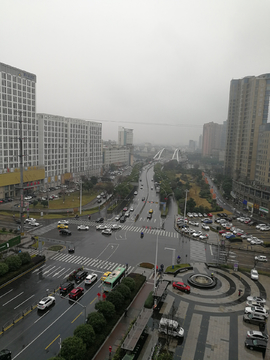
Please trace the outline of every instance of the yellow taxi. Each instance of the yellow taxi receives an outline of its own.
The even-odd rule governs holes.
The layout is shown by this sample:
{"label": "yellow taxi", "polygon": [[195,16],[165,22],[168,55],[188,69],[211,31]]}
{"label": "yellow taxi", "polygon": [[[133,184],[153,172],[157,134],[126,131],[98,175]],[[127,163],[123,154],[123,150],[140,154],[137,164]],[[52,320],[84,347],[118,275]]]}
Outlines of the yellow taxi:
{"label": "yellow taxi", "polygon": [[105,272],[101,278],[101,281],[103,281],[112,273],[108,271],[109,272]]}
{"label": "yellow taxi", "polygon": [[153,213],[153,209],[150,209],[149,212],[151,215]]}
{"label": "yellow taxi", "polygon": [[62,224],[60,224],[56,227],[59,229],[68,229],[68,225]]}

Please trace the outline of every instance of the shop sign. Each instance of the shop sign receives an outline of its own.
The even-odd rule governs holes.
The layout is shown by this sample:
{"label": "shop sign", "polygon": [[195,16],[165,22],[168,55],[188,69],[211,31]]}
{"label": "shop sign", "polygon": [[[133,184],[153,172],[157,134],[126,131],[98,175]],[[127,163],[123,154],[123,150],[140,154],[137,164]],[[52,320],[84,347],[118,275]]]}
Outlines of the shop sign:
{"label": "shop sign", "polygon": [[253,208],[253,203],[249,202],[247,202],[247,206]]}
{"label": "shop sign", "polygon": [[268,209],[260,206],[259,209],[259,211],[267,213],[270,211]]}

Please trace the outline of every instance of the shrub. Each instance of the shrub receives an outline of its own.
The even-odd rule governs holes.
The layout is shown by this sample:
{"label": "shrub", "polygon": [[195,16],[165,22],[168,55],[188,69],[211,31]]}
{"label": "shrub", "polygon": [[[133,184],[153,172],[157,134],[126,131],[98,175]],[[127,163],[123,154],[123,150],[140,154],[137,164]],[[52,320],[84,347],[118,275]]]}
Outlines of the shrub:
{"label": "shrub", "polygon": [[60,353],[59,355],[65,359],[66,360],[84,360],[86,352],[86,345],[84,344],[82,339],[75,336],[71,337],[69,337],[64,340],[63,340]]}
{"label": "shrub", "polygon": [[153,292],[154,291],[151,291],[148,296],[144,304],[144,307],[149,309],[153,308],[154,303]]}
{"label": "shrub", "polygon": [[118,285],[117,286],[115,290],[116,291],[123,295],[123,296],[125,299],[129,299],[131,295],[131,291],[130,288],[126,285],[122,283]]}
{"label": "shrub", "polygon": [[104,329],[105,326],[106,328],[106,321],[102,313],[97,312],[93,312],[89,314],[88,313],[87,322],[88,324],[92,325],[93,328],[96,333],[102,333]]}
{"label": "shrub", "polygon": [[8,266],[10,271],[12,271],[16,270],[20,268],[22,264],[22,261],[18,255],[10,255],[12,256],[8,256],[5,261]]}
{"label": "shrub", "polygon": [[129,277],[125,277],[124,280],[123,278],[121,283],[129,287],[129,288],[132,292],[135,288],[135,283],[134,279],[133,279]]}
{"label": "shrub", "polygon": [[17,255],[20,257],[20,258],[22,262],[22,264],[26,264],[31,262],[31,257],[29,253],[27,252],[22,252]]}
{"label": "shrub", "polygon": [[2,229],[2,232],[6,232],[6,228],[4,226]]}
{"label": "shrub", "polygon": [[95,304],[95,309],[101,313],[102,313],[105,318],[105,319],[109,319],[113,318],[116,312],[115,309],[115,307],[111,302],[107,301],[100,301]]}
{"label": "shrub", "polygon": [[75,336],[82,339],[87,348],[91,347],[94,344],[95,340],[95,333],[93,327],[89,324],[84,324],[77,326],[75,330],[74,331],[74,336]]}
{"label": "shrub", "polygon": [[8,272],[9,271],[9,267],[8,264],[4,263],[5,262],[0,262],[0,276],[2,276]]}
{"label": "shrub", "polygon": [[116,290],[114,290],[109,293],[107,297],[107,301],[110,301],[114,305],[116,310],[118,310],[122,308],[124,303],[124,297],[121,293]]}

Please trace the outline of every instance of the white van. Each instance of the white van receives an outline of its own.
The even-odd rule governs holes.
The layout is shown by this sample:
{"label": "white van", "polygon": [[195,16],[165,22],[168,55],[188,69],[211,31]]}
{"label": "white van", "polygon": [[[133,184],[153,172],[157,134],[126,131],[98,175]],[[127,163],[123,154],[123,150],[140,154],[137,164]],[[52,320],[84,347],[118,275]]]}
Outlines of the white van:
{"label": "white van", "polygon": [[164,318],[161,318],[159,325],[159,332],[170,335],[174,337],[183,337],[184,335],[184,329],[181,327],[179,325],[177,321]]}

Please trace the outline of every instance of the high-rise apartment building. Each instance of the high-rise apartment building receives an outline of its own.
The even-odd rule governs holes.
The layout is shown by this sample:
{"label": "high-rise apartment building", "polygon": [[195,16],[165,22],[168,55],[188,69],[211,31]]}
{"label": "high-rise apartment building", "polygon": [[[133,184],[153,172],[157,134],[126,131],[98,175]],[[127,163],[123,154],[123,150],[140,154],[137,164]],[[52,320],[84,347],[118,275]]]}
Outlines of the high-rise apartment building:
{"label": "high-rise apartment building", "polygon": [[[18,194],[19,190],[18,185],[20,182],[20,156],[22,155],[22,159],[24,167],[23,179],[25,188],[29,188],[39,186],[44,176],[44,168],[39,166],[38,161],[38,122],[36,118],[36,75],[21,69],[16,68],[2,63],[0,63],[0,198],[8,197],[12,197]],[[22,142],[22,154],[20,152],[20,138]],[[20,134],[20,125],[21,127],[21,137]]]}
{"label": "high-rise apartment building", "polygon": [[203,125],[203,129],[202,150],[202,155],[205,156],[211,156],[218,152],[220,150],[225,150],[221,148],[222,144],[223,125],[217,123],[211,122]]}
{"label": "high-rise apartment building", "polygon": [[133,146],[133,129],[127,129],[123,127],[119,127],[118,132],[118,145],[125,146]]}
{"label": "high-rise apartment building", "polygon": [[260,125],[268,123],[269,117],[270,74],[265,74],[257,77],[252,76],[237,80],[232,80],[230,86],[230,90],[228,114],[227,135],[227,141],[225,161],[225,172],[231,175],[234,180],[241,181],[248,183],[252,183],[255,178],[255,174],[257,154],[259,129]]}

